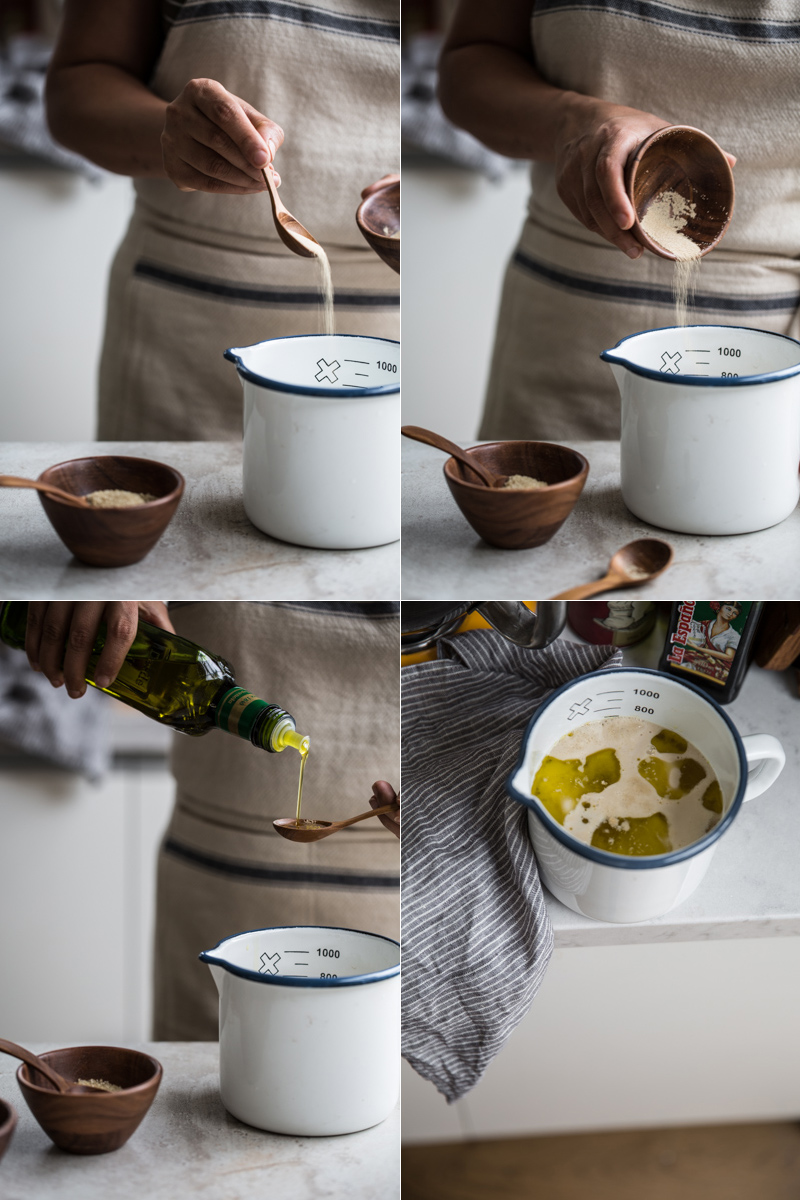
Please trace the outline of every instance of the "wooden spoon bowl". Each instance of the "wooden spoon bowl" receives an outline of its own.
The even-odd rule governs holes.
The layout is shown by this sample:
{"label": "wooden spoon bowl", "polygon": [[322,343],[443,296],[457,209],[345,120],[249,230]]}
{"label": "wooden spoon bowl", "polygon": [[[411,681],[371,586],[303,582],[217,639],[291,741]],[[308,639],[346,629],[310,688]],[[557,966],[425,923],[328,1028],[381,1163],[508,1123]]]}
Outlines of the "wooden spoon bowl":
{"label": "wooden spoon bowl", "polygon": [[365,189],[362,201],[356,213],[356,222],[360,231],[371,247],[388,266],[398,273],[400,272],[400,237],[391,235],[398,234],[400,229],[400,184],[397,180],[383,187]]}
{"label": "wooden spoon bowl", "polygon": [[468,452],[497,476],[525,475],[545,482],[549,486],[536,490],[517,490],[486,487],[472,470],[451,457],[444,464],[445,479],[455,501],[472,528],[489,544],[506,549],[528,549],[544,544],[555,534],[570,514],[584,487],[590,466],[583,455],[567,447],[546,442],[502,441],[471,447]]}
{"label": "wooden spoon bowl", "polygon": [[71,1153],[88,1155],[106,1153],[120,1148],[136,1130],[153,1102],[162,1078],[162,1067],[157,1060],[139,1051],[119,1047],[87,1046],[50,1051],[39,1056],[68,1080],[99,1079],[122,1087],[120,1092],[58,1092],[46,1077],[24,1062],[16,1072],[17,1081],[31,1112],[43,1130],[58,1148]]}
{"label": "wooden spoon bowl", "polygon": [[734,206],[734,184],[732,170],[722,150],[714,140],[702,131],[688,126],[672,125],[657,131],[644,140],[629,159],[626,168],[626,188],[636,215],[632,232],[639,242],[658,256],[674,260],[676,256],[651,238],[642,228],[641,221],[654,197],[665,190],[675,191],[695,205],[695,216],[688,219],[681,232],[701,247],[700,256],[707,254],[720,242],[730,223]]}
{"label": "wooden spoon bowl", "polygon": [[184,477],[172,467],[154,460],[124,456],[94,456],[62,462],[48,468],[40,474],[38,482],[53,484],[80,497],[97,490],[116,489],[155,495],[157,499],[132,508],[122,509],[77,508],[42,492],[37,494],[51,524],[65,545],[77,559],[88,565],[106,567],[126,566],[141,561],[159,540],[176,511],[185,487]]}
{"label": "wooden spoon bowl", "polygon": [[0,1160],[8,1148],[16,1127],[18,1118],[16,1113],[12,1106],[4,1100],[0,1099]]}
{"label": "wooden spoon bowl", "polygon": [[276,230],[283,243],[295,254],[305,257],[317,257],[321,250],[320,244],[309,232],[286,208],[279,195],[271,167],[261,171],[266,183],[271,203]]}
{"label": "wooden spoon bowl", "polygon": [[399,811],[399,804],[395,801],[342,821],[333,822],[300,818],[299,822],[293,818],[282,818],[273,821],[273,826],[280,835],[289,840],[300,842],[316,841],[333,834],[346,827],[373,817]]}

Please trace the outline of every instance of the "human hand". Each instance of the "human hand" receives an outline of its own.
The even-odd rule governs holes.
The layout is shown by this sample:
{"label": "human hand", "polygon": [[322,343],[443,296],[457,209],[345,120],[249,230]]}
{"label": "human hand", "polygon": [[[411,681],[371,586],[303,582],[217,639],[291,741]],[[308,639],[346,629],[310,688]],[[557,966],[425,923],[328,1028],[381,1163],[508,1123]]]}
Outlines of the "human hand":
{"label": "human hand", "polygon": [[[387,781],[378,781],[373,784],[373,794],[370,800],[370,805],[374,809],[396,802],[400,805],[400,797]],[[396,813],[384,814],[378,818],[385,828],[391,832],[400,839],[400,813],[399,808]]]}
{"label": "human hand", "polygon": [[[568,92],[563,108],[561,125],[556,141],[556,178],[558,194],[573,215],[591,231],[599,234],[634,260],[642,255],[643,248],[630,231],[636,214],[625,190],[625,166],[631,154],[646,137],[670,123],[652,114]],[[732,168],[736,161],[734,156],[725,154]]]}
{"label": "human hand", "polygon": [[[182,191],[201,191],[222,194],[251,194],[267,190],[261,170],[271,164],[284,139],[283,130],[263,114],[213,80],[193,78],[167,107],[165,123],[161,138],[164,167],[169,178]],[[276,185],[280,185],[280,177],[273,169]]]}
{"label": "human hand", "polygon": [[70,698],[80,698],[85,692],[89,660],[101,622],[106,624],[106,641],[94,671],[94,682],[100,687],[107,687],[116,677],[135,636],[140,617],[170,632],[175,632],[167,613],[166,605],[161,602],[37,602],[29,601],[25,648],[31,668],[45,675],[55,688],[65,684]]}

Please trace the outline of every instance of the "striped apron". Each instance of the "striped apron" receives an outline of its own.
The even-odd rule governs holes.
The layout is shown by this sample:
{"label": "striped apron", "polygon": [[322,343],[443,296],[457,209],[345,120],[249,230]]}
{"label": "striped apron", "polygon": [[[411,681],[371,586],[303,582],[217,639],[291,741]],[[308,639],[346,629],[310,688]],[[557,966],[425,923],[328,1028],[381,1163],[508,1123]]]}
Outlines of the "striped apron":
{"label": "striped apron", "polygon": [[[740,325],[799,336],[800,279],[800,14],[795,0],[712,0],[699,8],[694,0],[536,0],[531,32],[537,69],[553,85],[657,114],[667,122],[701,127],[738,160],[735,169],[736,200],[733,220],[721,246],[702,260],[691,322]],[[554,166],[537,162],[532,168],[532,192],[527,218],[506,272],[481,433],[481,438],[607,439],[619,437],[619,400],[612,374],[597,356],[626,335],[673,324],[672,263],[647,252],[635,262],[578,223],[557,196]]]}
{"label": "striped apron", "polygon": [[[218,995],[209,971],[196,956],[228,936],[258,927],[313,924],[359,929],[399,938],[399,860],[397,839],[376,820],[366,821],[318,843],[300,844],[280,838],[271,821],[295,812],[300,757],[290,750],[271,755],[216,729],[203,738],[176,737],[171,761],[178,788],[175,806],[158,858],[154,1036],[157,1040],[214,1040],[217,1036]],[[227,658],[234,665],[238,684],[288,710],[312,742],[304,782],[303,815],[325,819],[342,819],[367,810],[373,782],[381,778],[399,786],[399,606],[392,603],[187,603],[171,604],[169,612],[179,633]]]}
{"label": "striped apron", "polygon": [[[149,87],[160,97],[172,101],[192,78],[212,78],[279,123],[286,139],[276,158],[284,204],[324,246],[332,264],[337,331],[395,338],[399,335],[399,277],[369,249],[354,222],[362,188],[399,167],[399,21],[395,0],[166,0],[166,38]],[[242,196],[180,191],[167,179],[138,179],[134,214],[111,271],[99,386],[99,438],[111,440],[231,440],[241,436],[241,388],[234,368],[222,358],[223,350],[272,338],[322,331],[317,261],[293,255],[276,236],[267,193]]]}

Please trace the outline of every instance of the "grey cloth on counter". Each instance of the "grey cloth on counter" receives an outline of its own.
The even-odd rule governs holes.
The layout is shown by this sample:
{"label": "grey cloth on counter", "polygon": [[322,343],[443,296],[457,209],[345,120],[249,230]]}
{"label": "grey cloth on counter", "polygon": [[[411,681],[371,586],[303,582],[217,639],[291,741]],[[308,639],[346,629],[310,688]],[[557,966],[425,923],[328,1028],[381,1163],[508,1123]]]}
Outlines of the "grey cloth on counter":
{"label": "grey cloth on counter", "polygon": [[16,750],[68,770],[80,772],[95,781],[110,769],[109,704],[89,687],[85,696],[76,701],[70,699],[64,688],[54,688],[44,676],[31,670],[24,652],[0,644],[0,748]]}
{"label": "grey cloth on counter", "polygon": [[514,161],[490,150],[469,133],[452,124],[441,109],[436,95],[437,83],[437,66],[443,38],[436,34],[420,34],[411,40],[408,57],[404,58],[402,67],[401,100],[402,135],[405,142],[462,167],[479,172],[494,182],[501,180],[510,170]]}
{"label": "grey cloth on counter", "polygon": [[403,976],[403,1056],[451,1102],[473,1088],[530,1006],[541,983],[553,948],[553,936],[526,822],[526,810],[506,794],[505,782],[517,760],[524,731],[533,713],[552,691],[584,673],[621,664],[621,652],[608,647],[581,646],[561,641],[537,652],[515,647],[494,631],[473,631],[439,642],[438,660],[405,667],[402,672],[403,822],[402,898]]}
{"label": "grey cloth on counter", "polygon": [[94,183],[107,177],[107,173],[79,155],[58,144],[52,137],[47,126],[44,99],[45,75],[53,48],[47,39],[27,35],[10,38],[0,59],[0,142],[46,161],[58,167],[78,172]]}

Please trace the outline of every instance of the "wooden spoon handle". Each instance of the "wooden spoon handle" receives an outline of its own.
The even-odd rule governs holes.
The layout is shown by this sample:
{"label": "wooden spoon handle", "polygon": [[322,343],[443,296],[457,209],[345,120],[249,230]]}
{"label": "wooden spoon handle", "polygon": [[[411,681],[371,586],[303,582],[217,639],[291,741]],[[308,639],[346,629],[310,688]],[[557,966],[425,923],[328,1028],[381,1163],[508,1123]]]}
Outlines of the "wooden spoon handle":
{"label": "wooden spoon handle", "polygon": [[279,214],[288,212],[283,203],[279,195],[277,187],[275,183],[271,166],[262,168],[262,174],[268,190],[274,215],[277,221]]}
{"label": "wooden spoon handle", "polygon": [[41,1073],[52,1082],[59,1092],[66,1093],[71,1089],[67,1081],[45,1062],[23,1047],[11,1041],[0,1039],[0,1051],[21,1060]]}
{"label": "wooden spoon handle", "polygon": [[409,438],[431,446],[451,455],[478,475],[487,487],[495,487],[497,483],[495,476],[472,456],[456,444],[443,436],[423,428],[409,425],[401,427],[401,433]]}
{"label": "wooden spoon handle", "polygon": [[554,600],[575,600],[584,599],[604,591],[611,590],[616,587],[628,585],[635,582],[612,572],[600,579],[583,585],[576,586],[550,598]]}
{"label": "wooden spoon handle", "polygon": [[74,506],[85,508],[91,507],[84,498],[65,491],[56,486],[20,477],[5,475],[0,475],[0,487],[30,488],[52,495],[61,500]]}
{"label": "wooden spoon handle", "polygon": [[344,821],[335,823],[337,829],[345,827],[374,816],[378,816],[399,811],[399,804],[396,802],[376,808]]}

